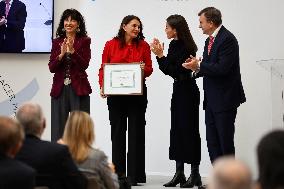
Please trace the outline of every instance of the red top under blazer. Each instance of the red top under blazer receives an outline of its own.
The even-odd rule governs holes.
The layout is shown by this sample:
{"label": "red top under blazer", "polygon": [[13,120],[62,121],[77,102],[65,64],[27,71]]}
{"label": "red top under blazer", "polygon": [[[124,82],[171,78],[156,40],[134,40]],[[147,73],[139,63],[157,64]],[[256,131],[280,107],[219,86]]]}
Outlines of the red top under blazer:
{"label": "red top under blazer", "polygon": [[[71,56],[71,65],[70,69],[71,85],[77,95],[80,96],[91,94],[92,90],[90,84],[88,80],[88,76],[85,70],[88,68],[91,56],[91,48],[90,50],[91,39],[88,37],[76,37],[74,41],[74,48],[75,52]],[[57,38],[53,40],[52,47],[49,64],[49,69],[51,73],[55,73],[53,79],[52,90],[51,88],[50,96],[55,98],[60,96],[64,83],[64,77],[65,75],[64,68],[66,65],[66,60],[64,56],[60,61],[57,59],[61,51],[60,43],[61,45],[64,39],[65,38]]]}

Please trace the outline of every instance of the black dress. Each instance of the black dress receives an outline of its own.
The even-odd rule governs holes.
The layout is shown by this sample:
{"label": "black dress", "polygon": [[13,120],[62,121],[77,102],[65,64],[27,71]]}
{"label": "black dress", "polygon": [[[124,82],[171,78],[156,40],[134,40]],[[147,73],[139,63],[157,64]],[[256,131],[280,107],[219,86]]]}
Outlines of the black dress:
{"label": "black dress", "polygon": [[196,52],[189,52],[187,51],[183,42],[179,40],[171,40],[169,47],[167,57],[157,58],[160,70],[166,75],[171,76],[174,80],[173,86],[173,90],[171,102],[171,127],[170,136],[169,159],[187,163],[192,164],[199,164],[201,157],[201,141],[199,131],[199,114],[200,94],[199,89],[197,85],[195,80],[191,78],[191,70],[188,70],[182,67],[182,63],[191,55],[195,56]]}

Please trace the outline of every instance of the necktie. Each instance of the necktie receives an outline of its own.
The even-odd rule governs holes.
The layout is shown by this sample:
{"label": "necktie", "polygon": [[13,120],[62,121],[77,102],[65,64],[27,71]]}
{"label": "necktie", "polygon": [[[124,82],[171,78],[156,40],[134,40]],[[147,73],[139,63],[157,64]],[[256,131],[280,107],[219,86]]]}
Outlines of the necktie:
{"label": "necktie", "polygon": [[6,9],[5,12],[6,18],[7,18],[9,11],[10,6],[8,5],[10,5],[9,2],[10,1],[5,1],[6,5]]}
{"label": "necktie", "polygon": [[209,55],[214,41],[214,37],[212,36],[209,37],[208,51],[208,55]]}

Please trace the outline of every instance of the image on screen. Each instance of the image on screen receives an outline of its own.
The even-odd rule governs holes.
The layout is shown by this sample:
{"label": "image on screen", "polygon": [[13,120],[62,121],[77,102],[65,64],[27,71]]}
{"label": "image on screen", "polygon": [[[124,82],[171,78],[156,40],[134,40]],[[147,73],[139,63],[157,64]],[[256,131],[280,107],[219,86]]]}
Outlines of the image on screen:
{"label": "image on screen", "polygon": [[51,49],[53,34],[53,8],[54,0],[10,0],[7,4],[6,0],[0,0],[0,53],[49,53]]}

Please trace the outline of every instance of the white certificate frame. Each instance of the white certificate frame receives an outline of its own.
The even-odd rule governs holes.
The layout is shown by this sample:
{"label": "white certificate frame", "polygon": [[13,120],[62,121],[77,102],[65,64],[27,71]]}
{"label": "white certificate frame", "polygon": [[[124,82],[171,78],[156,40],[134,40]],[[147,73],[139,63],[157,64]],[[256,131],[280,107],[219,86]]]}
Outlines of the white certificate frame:
{"label": "white certificate frame", "polygon": [[134,62],[130,63],[105,63],[103,68],[104,72],[103,85],[103,93],[106,95],[142,95],[143,93],[143,77],[144,73],[142,68],[141,70],[141,62]]}

